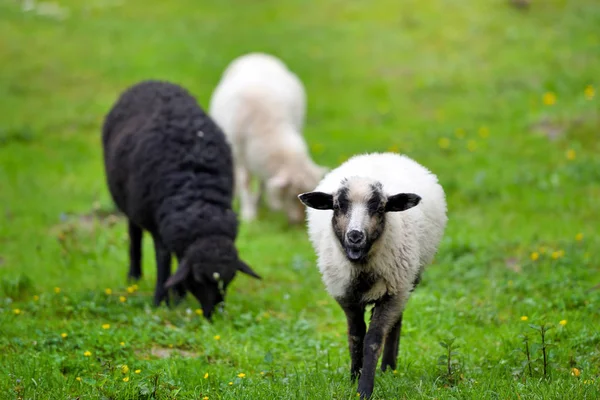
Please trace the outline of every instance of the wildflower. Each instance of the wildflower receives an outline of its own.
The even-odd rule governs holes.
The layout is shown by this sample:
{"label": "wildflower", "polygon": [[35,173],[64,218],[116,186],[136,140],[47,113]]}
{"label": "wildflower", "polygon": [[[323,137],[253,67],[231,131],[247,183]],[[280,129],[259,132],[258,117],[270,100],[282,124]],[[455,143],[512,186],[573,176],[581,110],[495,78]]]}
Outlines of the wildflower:
{"label": "wildflower", "polygon": [[207,379],[209,375],[208,372],[204,374],[204,379]]}
{"label": "wildflower", "polygon": [[196,309],[195,312],[197,315],[202,316],[203,314],[203,310],[201,309]]}
{"label": "wildflower", "polygon": [[567,324],[567,320],[562,320],[558,323],[562,326],[565,326]]}
{"label": "wildflower", "polygon": [[595,94],[595,90],[593,86],[591,85],[587,85],[584,91],[584,94],[587,100],[591,100],[594,98]]}
{"label": "wildflower", "polygon": [[59,287],[55,287],[54,290],[54,292],[58,294],[59,292],[60,294],[61,290]]}
{"label": "wildflower", "polygon": [[582,383],[587,384],[591,384],[595,381],[591,380],[584,380],[584,382]]}
{"label": "wildflower", "polygon": [[125,342],[120,342],[120,346],[125,346]]}
{"label": "wildflower", "polygon": [[82,378],[80,377],[76,377],[75,379],[80,382],[82,381]]}
{"label": "wildflower", "polygon": [[553,251],[551,255],[552,259],[556,260],[556,259],[560,258],[560,252],[558,251]]}
{"label": "wildflower", "polygon": [[209,400],[209,397],[208,396],[204,396],[203,399],[204,400]]}
{"label": "wildflower", "polygon": [[521,321],[527,321],[528,319],[528,317],[526,316],[521,316]]}
{"label": "wildflower", "polygon": [[124,377],[123,380],[124,382],[128,382],[129,381],[129,377]]}
{"label": "wildflower", "polygon": [[83,355],[86,357],[89,357],[93,354],[89,351],[85,351]]}
{"label": "wildflower", "polygon": [[472,140],[469,140],[467,144],[467,149],[471,152],[475,151],[477,147],[477,145],[476,141]]}
{"label": "wildflower", "polygon": [[105,292],[106,295],[111,295],[112,293],[112,289],[108,288],[106,288],[104,292]]}
{"label": "wildflower", "polygon": [[397,374],[397,370],[393,370],[393,374]]}
{"label": "wildflower", "polygon": [[215,335],[214,338],[216,340],[220,340],[220,335]]}
{"label": "wildflower", "polygon": [[566,153],[566,158],[570,161],[574,160],[576,158],[576,154],[575,150],[571,149],[568,149]]}
{"label": "wildflower", "polygon": [[580,371],[578,368],[572,368],[571,371],[571,375],[577,377],[579,377],[581,372]]}
{"label": "wildflower", "polygon": [[68,334],[66,333],[61,333],[61,337],[64,339],[65,338],[67,338]]}
{"label": "wildflower", "polygon": [[102,327],[102,329],[106,330],[110,328],[110,324],[103,324]]}
{"label": "wildflower", "polygon": [[141,373],[141,369],[137,369],[133,372],[136,374],[137,374]]}
{"label": "wildflower", "polygon": [[460,129],[456,129],[455,134],[456,137],[460,139],[465,137],[465,133],[464,129],[458,128]]}
{"label": "wildflower", "polygon": [[239,373],[237,376],[240,378],[243,378],[247,375],[244,373]]}
{"label": "wildflower", "polygon": [[265,375],[265,373],[266,372],[262,371],[261,370],[260,375]]}
{"label": "wildflower", "polygon": [[543,96],[543,98],[542,99],[544,104],[548,106],[551,106],[555,104],[557,100],[557,97],[555,93],[551,92],[546,92]]}
{"label": "wildflower", "polygon": [[169,348],[173,348],[173,344],[169,344],[168,346]]}
{"label": "wildflower", "polygon": [[539,259],[539,253],[537,252],[533,252],[530,257],[532,261],[535,261]]}
{"label": "wildflower", "polygon": [[131,294],[132,293],[135,291],[133,287],[132,288],[131,286],[127,288],[127,292]]}
{"label": "wildflower", "polygon": [[15,315],[19,315],[21,314],[21,310],[17,308],[18,309],[14,309],[13,311]]}
{"label": "wildflower", "polygon": [[575,237],[576,240],[579,241],[583,240],[583,235],[582,233],[578,233]]}
{"label": "wildflower", "polygon": [[480,137],[484,139],[488,137],[489,135],[489,129],[485,126],[483,126],[479,128],[478,133]]}
{"label": "wildflower", "polygon": [[121,368],[121,372],[124,374],[127,374],[129,371],[130,370],[128,366],[127,365],[123,365]]}
{"label": "wildflower", "polygon": [[228,385],[231,385],[229,386],[233,385],[233,382],[229,382]]}
{"label": "wildflower", "polygon": [[34,295],[33,298],[34,301],[38,301],[39,300],[39,296],[38,295]]}
{"label": "wildflower", "polygon": [[119,299],[120,302],[124,303],[127,299],[125,296],[120,296]]}
{"label": "wildflower", "polygon": [[444,137],[438,140],[438,144],[440,148],[445,149],[447,149],[448,148],[450,144],[450,140],[448,138]]}

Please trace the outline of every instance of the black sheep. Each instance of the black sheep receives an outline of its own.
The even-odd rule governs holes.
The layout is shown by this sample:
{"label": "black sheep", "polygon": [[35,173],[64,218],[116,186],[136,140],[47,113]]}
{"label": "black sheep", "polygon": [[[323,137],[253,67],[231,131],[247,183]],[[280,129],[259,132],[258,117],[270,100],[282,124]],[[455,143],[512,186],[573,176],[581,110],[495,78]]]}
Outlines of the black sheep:
{"label": "black sheep", "polygon": [[[204,112],[190,93],[176,84],[151,80],[138,83],[124,91],[104,120],[102,136],[105,170],[109,189],[116,206],[128,217],[130,246],[130,278],[137,279],[141,278],[141,246],[143,230],[149,231],[153,238],[157,268],[157,281],[153,303],[158,306],[164,299],[169,305],[168,288],[174,288],[181,298],[188,289],[200,302],[206,318],[210,320],[215,306],[224,300],[225,290],[238,270],[256,278],[261,279],[246,263],[239,259],[235,244],[238,228],[237,216],[232,209],[233,181],[233,165],[231,150],[222,131]],[[175,274],[171,276],[171,254],[176,256],[179,266]]]}

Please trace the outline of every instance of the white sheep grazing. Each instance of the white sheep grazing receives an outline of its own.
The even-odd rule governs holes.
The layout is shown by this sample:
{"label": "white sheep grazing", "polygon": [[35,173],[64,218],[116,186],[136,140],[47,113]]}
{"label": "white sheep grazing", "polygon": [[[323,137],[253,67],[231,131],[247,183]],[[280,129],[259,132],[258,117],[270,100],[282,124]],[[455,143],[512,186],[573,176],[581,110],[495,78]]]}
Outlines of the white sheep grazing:
{"label": "white sheep grazing", "polygon": [[[324,177],[314,191],[299,195],[299,199],[307,206],[307,218],[309,237],[318,257],[318,265],[327,289],[344,310],[347,318],[352,381],[359,377],[358,392],[364,397],[371,397],[377,363],[385,341],[382,364],[383,372],[388,367],[395,369],[396,365],[403,312],[411,292],[419,282],[423,269],[433,260],[447,223],[445,195],[434,174],[410,158],[392,153],[374,153],[354,156]],[[364,319],[365,307],[374,304],[371,322],[367,332]]]}
{"label": "white sheep grazing", "polygon": [[[302,133],[306,109],[306,97],[305,90],[299,78],[276,57],[261,53],[250,53],[235,59],[226,69],[211,98],[209,109],[209,114],[225,133],[232,147],[236,169],[236,191],[241,203],[241,218],[247,222],[256,218],[261,192],[266,189],[268,205],[275,210],[286,210],[290,223],[299,223],[304,219],[303,209],[296,197],[299,193],[313,189],[328,170],[313,163]],[[259,179],[259,190],[253,193],[251,183],[253,176]]]}

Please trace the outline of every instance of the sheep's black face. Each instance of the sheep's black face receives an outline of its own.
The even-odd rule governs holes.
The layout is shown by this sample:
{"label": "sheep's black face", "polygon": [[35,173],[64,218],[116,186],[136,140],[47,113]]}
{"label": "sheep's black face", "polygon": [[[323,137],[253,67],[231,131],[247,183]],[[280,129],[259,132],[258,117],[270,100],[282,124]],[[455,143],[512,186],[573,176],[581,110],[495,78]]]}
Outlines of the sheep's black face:
{"label": "sheep's black face", "polygon": [[221,237],[210,237],[195,242],[187,251],[181,262],[176,274],[169,279],[166,284],[167,289],[181,281],[200,303],[205,317],[210,321],[216,306],[224,301],[227,288],[234,278],[237,272],[240,271],[259,279],[260,278],[248,265],[238,258],[238,254],[233,242],[229,238]]}
{"label": "sheep's black face", "polygon": [[341,187],[333,195],[320,192],[313,192],[305,193],[299,196],[300,200],[309,207],[317,209],[333,209],[332,225],[339,242],[349,260],[354,263],[363,264],[367,262],[370,249],[379,238],[384,230],[386,221],[386,212],[395,211],[403,211],[417,205],[421,199],[418,195],[402,193],[388,197],[383,191],[382,183],[366,178],[354,177],[342,181]]}

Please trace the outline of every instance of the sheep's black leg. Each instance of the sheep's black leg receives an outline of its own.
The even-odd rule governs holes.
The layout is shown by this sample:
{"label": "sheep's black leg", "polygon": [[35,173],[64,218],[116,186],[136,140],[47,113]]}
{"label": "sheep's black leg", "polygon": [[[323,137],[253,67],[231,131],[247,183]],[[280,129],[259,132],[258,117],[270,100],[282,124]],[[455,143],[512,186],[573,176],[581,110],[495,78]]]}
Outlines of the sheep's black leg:
{"label": "sheep's black leg", "polygon": [[397,359],[401,332],[402,322],[402,313],[399,319],[388,334],[386,338],[383,353],[382,359],[381,370],[384,371],[389,367],[390,369],[395,370],[397,365]]}
{"label": "sheep's black leg", "polygon": [[366,329],[366,325],[364,319],[364,307],[357,305],[344,305],[342,307],[347,317],[348,331],[348,341],[351,360],[351,381],[354,382],[359,377],[363,363],[363,346]]}
{"label": "sheep's black leg", "polygon": [[157,279],[154,300],[154,306],[159,306],[163,299],[166,300],[167,306],[169,303],[168,293],[164,286],[171,273],[171,254],[158,237],[154,237],[154,243],[157,271]]}
{"label": "sheep's black leg", "polygon": [[129,240],[130,240],[129,247],[130,266],[128,276],[129,279],[139,280],[142,275],[141,263],[142,255],[142,237],[143,233],[142,229],[135,224],[131,221],[128,222]]}
{"label": "sheep's black leg", "polygon": [[405,302],[399,296],[388,296],[383,299],[375,306],[370,324],[364,340],[363,366],[358,386],[358,392],[362,398],[369,398],[373,392],[377,363],[383,347],[384,339],[398,320],[403,308]]}

